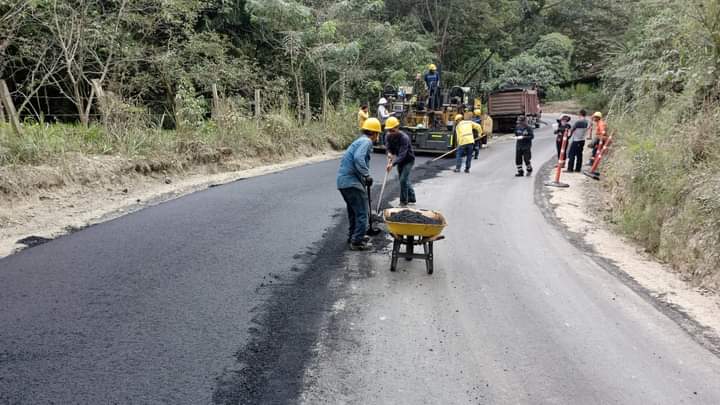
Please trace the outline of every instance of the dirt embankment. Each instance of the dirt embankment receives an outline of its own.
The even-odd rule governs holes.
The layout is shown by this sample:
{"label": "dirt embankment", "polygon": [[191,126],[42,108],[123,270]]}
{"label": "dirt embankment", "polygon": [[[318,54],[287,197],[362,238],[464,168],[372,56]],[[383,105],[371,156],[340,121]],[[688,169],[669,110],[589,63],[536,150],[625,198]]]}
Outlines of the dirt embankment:
{"label": "dirt embankment", "polygon": [[[577,240],[609,263],[622,274],[621,278],[626,278],[635,283],[655,300],[670,311],[689,317],[695,324],[689,326],[681,319],[676,319],[683,327],[702,341],[709,342],[711,347],[720,343],[720,297],[715,291],[701,287],[697,287],[670,266],[659,262],[638,245],[626,238],[618,235],[608,221],[611,215],[608,193],[602,188],[602,184],[577,173],[563,173],[561,181],[570,185],[570,188],[547,188],[550,204],[557,218]],[[550,177],[554,175],[554,169]]]}
{"label": "dirt embankment", "polygon": [[302,156],[282,162],[265,159],[235,159],[232,154],[218,149],[211,154],[204,154],[191,162],[171,160],[131,159],[113,156],[86,156],[79,154],[67,154],[58,164],[37,166],[0,166],[0,257],[6,256],[18,250],[94,224],[108,220],[151,205],[211,186],[337,157],[341,153],[328,151]]}

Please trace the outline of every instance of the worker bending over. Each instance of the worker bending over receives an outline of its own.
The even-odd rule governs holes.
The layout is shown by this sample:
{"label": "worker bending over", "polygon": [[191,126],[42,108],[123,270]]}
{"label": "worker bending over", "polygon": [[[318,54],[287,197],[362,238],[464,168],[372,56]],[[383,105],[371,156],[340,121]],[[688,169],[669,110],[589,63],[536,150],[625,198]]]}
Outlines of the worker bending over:
{"label": "worker bending over", "polygon": [[369,167],[370,155],[373,143],[376,142],[382,129],[379,120],[375,118],[369,118],[363,123],[362,133],[348,148],[342,157],[336,179],[337,187],[346,203],[349,223],[348,242],[352,250],[366,250],[368,239],[365,235],[367,231],[369,216],[369,205],[367,189],[372,186],[373,180],[370,174]]}
{"label": "worker bending over", "polygon": [[457,114],[454,119],[455,123],[455,128],[453,140],[457,143],[456,158],[456,164],[455,173],[460,172],[463,156],[465,156],[465,174],[470,172],[474,145],[475,143],[474,130],[479,134],[483,134],[482,126],[472,121],[463,120],[463,114]]}
{"label": "worker bending over", "polygon": [[394,117],[390,117],[387,121],[385,127],[387,132],[385,138],[385,146],[389,156],[389,160],[386,169],[389,173],[393,167],[397,167],[400,184],[400,205],[404,207],[409,203],[416,203],[416,198],[415,193],[410,180],[411,171],[414,165],[415,157],[410,138],[406,133],[400,130],[400,124],[398,119]]}
{"label": "worker bending over", "polygon": [[531,155],[532,141],[534,138],[534,133],[532,128],[528,126],[526,117],[521,115],[517,119],[517,123],[515,131],[516,143],[516,158],[515,158],[517,170],[516,177],[521,177],[525,175],[523,168],[523,162],[527,173],[527,177],[531,175],[533,170],[531,163]]}

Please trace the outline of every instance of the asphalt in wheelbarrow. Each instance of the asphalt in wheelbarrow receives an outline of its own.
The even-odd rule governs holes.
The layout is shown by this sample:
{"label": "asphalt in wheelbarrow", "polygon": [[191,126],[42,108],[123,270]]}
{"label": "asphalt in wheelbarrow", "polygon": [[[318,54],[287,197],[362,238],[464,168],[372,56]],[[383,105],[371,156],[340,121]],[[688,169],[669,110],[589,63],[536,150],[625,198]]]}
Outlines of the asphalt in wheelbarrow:
{"label": "asphalt in wheelbarrow", "polygon": [[438,225],[442,224],[442,220],[434,218],[427,216],[415,211],[409,210],[404,210],[393,213],[387,219],[392,222],[411,224]]}

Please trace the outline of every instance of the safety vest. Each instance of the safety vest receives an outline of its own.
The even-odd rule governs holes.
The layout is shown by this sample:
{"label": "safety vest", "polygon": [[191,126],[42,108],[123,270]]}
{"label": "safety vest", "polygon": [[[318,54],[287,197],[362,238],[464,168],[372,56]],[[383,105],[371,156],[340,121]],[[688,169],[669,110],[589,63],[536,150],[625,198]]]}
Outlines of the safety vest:
{"label": "safety vest", "polygon": [[362,128],[363,124],[364,124],[365,120],[369,118],[369,114],[366,112],[362,110],[359,110],[358,115],[358,122],[359,128]]}
{"label": "safety vest", "polygon": [[477,130],[478,134],[482,134],[483,132],[482,126],[474,122],[465,120],[458,123],[455,128],[455,133],[457,140],[457,145],[461,146],[474,143],[475,139],[474,140],[473,130]]}

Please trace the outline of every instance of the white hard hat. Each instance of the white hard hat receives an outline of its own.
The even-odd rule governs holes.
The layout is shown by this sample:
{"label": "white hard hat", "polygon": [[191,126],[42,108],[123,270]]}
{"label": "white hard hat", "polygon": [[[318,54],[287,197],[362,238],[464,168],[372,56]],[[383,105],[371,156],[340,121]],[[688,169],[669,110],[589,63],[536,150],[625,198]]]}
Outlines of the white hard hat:
{"label": "white hard hat", "polygon": [[383,105],[387,104],[387,99],[383,97],[379,100],[378,105]]}

